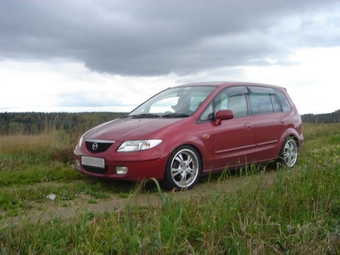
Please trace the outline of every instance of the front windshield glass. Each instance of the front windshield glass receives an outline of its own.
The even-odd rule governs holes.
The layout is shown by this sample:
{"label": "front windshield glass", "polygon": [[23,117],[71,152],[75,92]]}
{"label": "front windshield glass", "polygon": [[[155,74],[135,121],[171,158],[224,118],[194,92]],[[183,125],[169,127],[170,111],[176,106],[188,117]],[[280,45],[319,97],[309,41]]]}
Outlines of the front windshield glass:
{"label": "front windshield glass", "polygon": [[138,107],[127,116],[125,117],[144,117],[149,118],[164,117],[162,118],[171,117],[187,117],[191,115],[197,109],[216,87],[212,86],[189,86],[187,87],[178,87],[170,88],[158,94],[147,101],[143,104]]}

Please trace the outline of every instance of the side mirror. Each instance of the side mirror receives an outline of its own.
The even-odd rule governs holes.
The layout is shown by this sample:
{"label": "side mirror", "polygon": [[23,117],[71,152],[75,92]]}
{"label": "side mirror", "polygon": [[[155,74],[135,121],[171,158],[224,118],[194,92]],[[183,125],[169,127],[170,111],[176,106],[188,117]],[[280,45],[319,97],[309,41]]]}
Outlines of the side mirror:
{"label": "side mirror", "polygon": [[216,113],[216,119],[215,121],[216,125],[220,125],[222,120],[226,120],[234,118],[234,114],[232,110],[221,110]]}

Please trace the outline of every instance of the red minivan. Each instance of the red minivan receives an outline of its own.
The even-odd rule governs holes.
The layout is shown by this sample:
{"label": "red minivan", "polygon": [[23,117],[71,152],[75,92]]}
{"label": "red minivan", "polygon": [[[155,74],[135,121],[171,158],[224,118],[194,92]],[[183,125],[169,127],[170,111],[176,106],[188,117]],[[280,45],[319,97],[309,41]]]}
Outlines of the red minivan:
{"label": "red minivan", "polygon": [[287,93],[286,89],[278,86],[241,82],[211,82],[203,83],[186,84],[169,88],[155,95],[122,118],[113,120],[95,127],[83,134],[74,151],[75,168],[79,171],[90,176],[122,180],[138,181],[153,178],[160,180],[164,188],[181,190],[193,188],[200,176],[225,170],[238,168],[247,165],[278,161],[290,168],[296,164],[299,152],[303,144],[302,124],[300,116],[293,102]]}

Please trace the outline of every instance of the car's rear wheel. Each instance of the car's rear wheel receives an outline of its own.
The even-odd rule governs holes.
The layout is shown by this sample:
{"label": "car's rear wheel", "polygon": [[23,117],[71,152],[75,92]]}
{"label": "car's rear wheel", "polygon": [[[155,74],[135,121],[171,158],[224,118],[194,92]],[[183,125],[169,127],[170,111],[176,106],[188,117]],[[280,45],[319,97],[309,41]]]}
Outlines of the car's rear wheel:
{"label": "car's rear wheel", "polygon": [[190,189],[195,185],[199,178],[201,170],[201,163],[200,156],[194,148],[190,146],[185,145],[179,147],[171,153],[166,166],[165,172],[164,179],[162,183],[164,188],[172,190],[173,189],[179,190]]}
{"label": "car's rear wheel", "polygon": [[288,137],[283,144],[280,157],[280,162],[286,166],[290,168],[291,168],[296,164],[298,156],[298,146],[296,140],[292,137]]}

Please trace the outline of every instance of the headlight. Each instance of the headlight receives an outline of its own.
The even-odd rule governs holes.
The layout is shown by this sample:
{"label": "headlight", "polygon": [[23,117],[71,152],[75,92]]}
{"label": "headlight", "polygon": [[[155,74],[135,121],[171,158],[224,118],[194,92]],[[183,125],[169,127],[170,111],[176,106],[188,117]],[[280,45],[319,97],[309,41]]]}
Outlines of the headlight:
{"label": "headlight", "polygon": [[163,141],[159,139],[154,139],[152,140],[140,140],[126,141],[119,147],[117,151],[120,152],[129,152],[136,151],[145,150],[153,148],[158,145]]}

